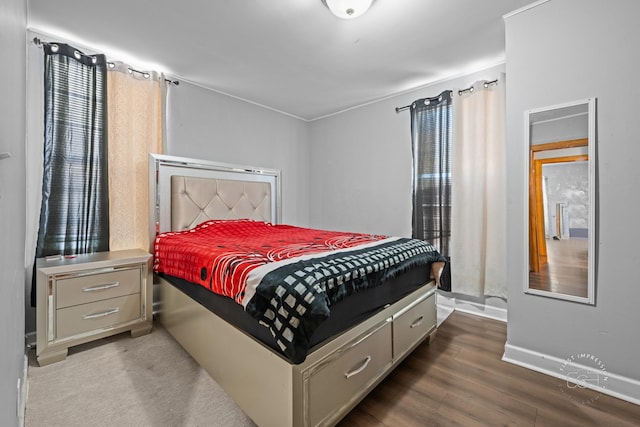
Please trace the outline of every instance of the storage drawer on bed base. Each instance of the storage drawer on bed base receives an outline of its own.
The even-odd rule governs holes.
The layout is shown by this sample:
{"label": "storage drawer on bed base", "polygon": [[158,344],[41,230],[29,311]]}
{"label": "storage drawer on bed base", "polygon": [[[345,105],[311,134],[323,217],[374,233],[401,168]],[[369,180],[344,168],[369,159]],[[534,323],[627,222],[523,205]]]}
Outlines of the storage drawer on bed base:
{"label": "storage drawer on bed base", "polygon": [[435,293],[428,294],[428,296],[406,310],[397,314],[393,320],[393,357],[394,361],[401,359],[421,341],[425,338],[430,331],[436,328],[437,324],[437,313],[435,301]]}
{"label": "storage drawer on bed base", "polygon": [[[375,385],[383,373],[388,370],[392,362],[392,353],[389,345],[392,335],[390,318],[350,345],[325,360],[310,370],[305,381],[306,397],[304,414],[309,426],[333,424],[332,418],[336,413],[337,409],[351,405],[365,394]],[[313,405],[308,404],[313,401]]]}

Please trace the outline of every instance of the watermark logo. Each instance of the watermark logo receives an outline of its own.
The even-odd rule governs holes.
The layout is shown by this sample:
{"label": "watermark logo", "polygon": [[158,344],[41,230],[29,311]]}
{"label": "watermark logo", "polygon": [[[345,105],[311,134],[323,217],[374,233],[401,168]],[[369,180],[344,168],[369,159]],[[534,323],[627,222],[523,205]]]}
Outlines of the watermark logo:
{"label": "watermark logo", "polygon": [[[593,403],[601,396],[597,391],[606,388],[607,382],[609,378],[604,362],[598,357],[588,353],[580,353],[568,357],[560,367],[560,373],[565,376],[566,381],[560,385],[560,389],[561,393],[570,399],[574,400],[586,405]],[[596,393],[583,391],[582,389],[595,389]]]}

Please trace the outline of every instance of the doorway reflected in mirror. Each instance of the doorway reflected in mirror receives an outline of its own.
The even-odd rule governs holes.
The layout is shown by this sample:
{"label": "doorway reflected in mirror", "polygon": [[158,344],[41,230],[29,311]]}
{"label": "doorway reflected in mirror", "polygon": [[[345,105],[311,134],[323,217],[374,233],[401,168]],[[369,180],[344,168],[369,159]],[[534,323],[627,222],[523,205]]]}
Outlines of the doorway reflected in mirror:
{"label": "doorway reflected in mirror", "polygon": [[[538,260],[531,268],[529,288],[572,295],[586,298],[588,294],[588,195],[588,154],[557,157],[547,157],[555,154],[555,148],[548,149],[549,144],[545,144],[542,149],[534,151],[533,160],[534,174],[536,181],[532,187],[541,191],[535,195],[535,204],[542,206],[543,214],[539,216],[540,223],[534,227],[544,233],[536,247]],[[571,145],[577,153],[587,149],[587,139],[571,141],[564,141],[553,146],[562,145],[564,151]]]}
{"label": "doorway reflected in mirror", "polygon": [[594,211],[593,207],[594,151],[595,136],[594,113],[595,99],[590,99],[553,107],[532,110],[526,113],[529,163],[528,179],[529,207],[528,211],[529,235],[528,261],[529,269],[524,292],[579,302],[594,303],[593,280],[593,237]]}

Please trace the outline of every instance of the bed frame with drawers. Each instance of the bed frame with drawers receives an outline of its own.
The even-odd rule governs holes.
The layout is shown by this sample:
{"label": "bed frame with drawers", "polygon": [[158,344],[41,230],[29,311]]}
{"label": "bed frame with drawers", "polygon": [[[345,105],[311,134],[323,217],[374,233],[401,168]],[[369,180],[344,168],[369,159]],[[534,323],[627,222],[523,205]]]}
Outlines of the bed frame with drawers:
{"label": "bed frame with drawers", "polygon": [[[231,325],[162,278],[156,277],[160,291],[159,318],[163,326],[210,375],[256,424],[266,427],[334,425],[362,400],[381,380],[417,346],[425,340],[433,338],[436,332],[435,283],[429,282],[393,304],[387,306],[353,327],[313,348],[303,363],[293,364],[242,330]],[[181,229],[208,219],[252,218],[276,223],[280,221],[280,175],[278,171],[246,167],[161,155],[150,155],[152,233]],[[194,186],[188,183],[171,195],[171,181],[194,178]]]}

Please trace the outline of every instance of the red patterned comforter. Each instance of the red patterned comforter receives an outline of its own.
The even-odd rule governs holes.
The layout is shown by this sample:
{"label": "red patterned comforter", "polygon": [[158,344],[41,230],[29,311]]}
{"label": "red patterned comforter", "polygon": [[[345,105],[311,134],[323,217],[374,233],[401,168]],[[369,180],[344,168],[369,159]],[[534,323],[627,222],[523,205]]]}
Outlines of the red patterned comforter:
{"label": "red patterned comforter", "polygon": [[232,298],[242,305],[248,275],[254,269],[265,264],[310,254],[315,254],[349,248],[385,239],[386,236],[319,230],[247,220],[211,220],[203,223],[190,230],[161,233],[156,237],[154,245],[154,271],[181,278],[199,284],[216,293]]}

